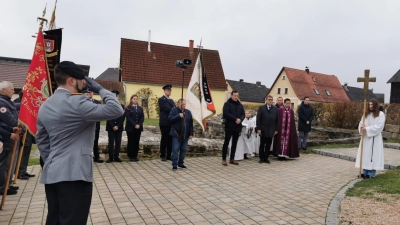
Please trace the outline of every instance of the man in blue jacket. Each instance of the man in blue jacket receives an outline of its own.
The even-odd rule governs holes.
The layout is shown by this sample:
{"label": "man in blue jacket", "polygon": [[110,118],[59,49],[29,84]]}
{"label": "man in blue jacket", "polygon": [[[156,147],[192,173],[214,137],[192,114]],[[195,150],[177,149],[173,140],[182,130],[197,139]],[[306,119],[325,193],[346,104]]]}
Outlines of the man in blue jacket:
{"label": "man in blue jacket", "polygon": [[[178,100],[178,107],[173,108],[169,114],[168,118],[172,125],[170,133],[172,137],[172,162],[173,170],[175,171],[177,170],[177,166],[181,168],[188,168],[184,164],[184,159],[187,151],[188,139],[192,139],[193,135],[193,119],[190,110],[185,109],[186,105],[186,101],[183,99]],[[178,150],[179,152],[179,161],[178,158]]]}

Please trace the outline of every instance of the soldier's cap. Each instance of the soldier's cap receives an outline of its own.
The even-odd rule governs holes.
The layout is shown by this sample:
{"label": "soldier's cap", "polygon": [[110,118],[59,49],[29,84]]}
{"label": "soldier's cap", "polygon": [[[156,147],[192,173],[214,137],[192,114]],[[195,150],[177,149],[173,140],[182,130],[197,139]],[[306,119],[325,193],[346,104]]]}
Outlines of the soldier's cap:
{"label": "soldier's cap", "polygon": [[161,89],[167,90],[171,90],[172,86],[173,85],[168,84],[162,87],[164,88]]}
{"label": "soldier's cap", "polygon": [[120,94],[118,90],[114,90],[110,92],[117,94],[115,95],[119,95]]}
{"label": "soldier's cap", "polygon": [[84,72],[79,66],[74,63],[70,61],[63,61],[58,64],[57,67],[59,69],[70,76],[76,79],[80,79],[81,80],[85,79],[86,74]]}
{"label": "soldier's cap", "polygon": [[82,93],[90,93],[91,91],[88,86],[86,86],[82,89]]}

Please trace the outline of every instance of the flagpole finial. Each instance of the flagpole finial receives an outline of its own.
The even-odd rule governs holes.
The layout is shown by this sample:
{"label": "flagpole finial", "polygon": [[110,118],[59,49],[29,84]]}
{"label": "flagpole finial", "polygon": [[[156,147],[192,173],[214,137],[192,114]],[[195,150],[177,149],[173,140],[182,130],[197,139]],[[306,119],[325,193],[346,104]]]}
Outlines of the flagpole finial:
{"label": "flagpole finial", "polygon": [[42,14],[42,17],[38,17],[37,20],[41,20],[39,29],[42,30],[43,26],[43,24],[45,21],[47,25],[47,19],[44,18],[46,13],[47,3],[46,4]]}

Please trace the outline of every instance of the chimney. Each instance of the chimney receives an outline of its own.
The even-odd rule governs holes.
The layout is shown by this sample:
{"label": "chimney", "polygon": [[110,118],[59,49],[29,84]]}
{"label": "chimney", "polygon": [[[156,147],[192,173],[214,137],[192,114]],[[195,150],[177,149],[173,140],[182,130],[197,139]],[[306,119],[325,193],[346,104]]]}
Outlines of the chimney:
{"label": "chimney", "polygon": [[194,51],[194,40],[189,40],[189,52],[191,59]]}
{"label": "chimney", "polygon": [[348,83],[346,82],[345,81],[344,86],[345,91],[349,91],[347,85],[348,87]]}
{"label": "chimney", "polygon": [[242,82],[245,80],[241,79],[238,81]]}
{"label": "chimney", "polygon": [[306,67],[305,71],[306,71],[308,75],[309,73],[309,69],[306,65]]}
{"label": "chimney", "polygon": [[344,86],[347,87],[348,83],[346,82],[345,81]]}
{"label": "chimney", "polygon": [[256,84],[257,86],[261,86],[261,82],[259,81],[257,81]]}
{"label": "chimney", "polygon": [[151,41],[151,31],[149,30],[148,44],[148,52],[151,52],[151,43],[150,45]]}

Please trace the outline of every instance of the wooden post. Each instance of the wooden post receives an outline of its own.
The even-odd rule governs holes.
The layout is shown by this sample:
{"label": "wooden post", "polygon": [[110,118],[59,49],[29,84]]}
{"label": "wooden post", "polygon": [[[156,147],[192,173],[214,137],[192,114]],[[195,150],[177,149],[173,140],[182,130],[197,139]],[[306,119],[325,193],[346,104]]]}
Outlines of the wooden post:
{"label": "wooden post", "polygon": [[4,209],[5,200],[6,200],[7,193],[9,186],[10,178],[12,171],[13,163],[17,146],[19,139],[15,141],[14,142],[13,149],[12,149],[9,166],[7,174],[6,181],[4,188],[3,195],[1,203],[1,205],[0,209]]}
{"label": "wooden post", "polygon": [[[18,160],[16,165],[15,176],[17,177],[19,173],[19,169],[23,153],[24,149],[24,146],[27,134],[28,131],[26,131],[23,136],[22,140],[22,144],[21,144],[19,153]],[[13,183],[16,184],[17,182],[17,178],[16,180],[15,178]]]}
{"label": "wooden post", "polygon": [[[367,110],[367,100],[369,89],[369,82],[376,82],[376,78],[370,78],[369,76],[370,70],[366,69],[364,73],[364,78],[357,78],[357,82],[363,82],[364,84],[364,100],[363,119],[362,124],[365,124],[365,114]],[[364,140],[365,132],[363,129],[361,138],[360,155],[360,165],[359,173],[358,177],[361,177],[362,169],[362,162],[363,154]]]}

